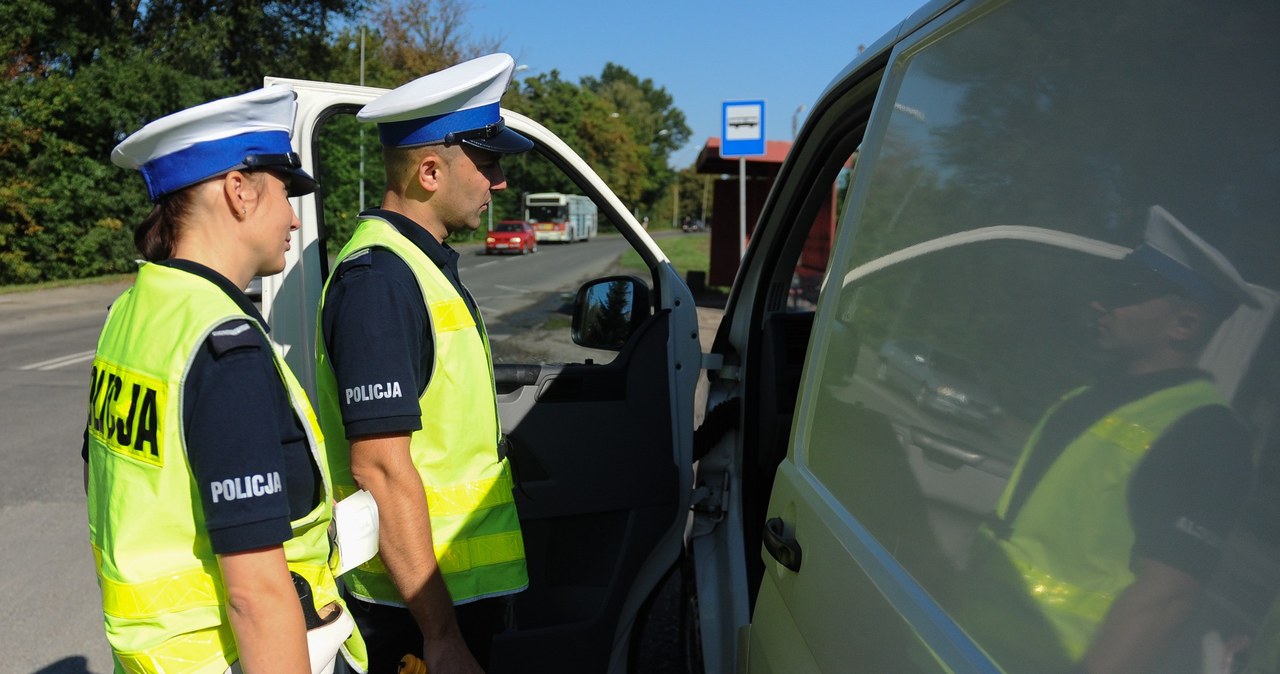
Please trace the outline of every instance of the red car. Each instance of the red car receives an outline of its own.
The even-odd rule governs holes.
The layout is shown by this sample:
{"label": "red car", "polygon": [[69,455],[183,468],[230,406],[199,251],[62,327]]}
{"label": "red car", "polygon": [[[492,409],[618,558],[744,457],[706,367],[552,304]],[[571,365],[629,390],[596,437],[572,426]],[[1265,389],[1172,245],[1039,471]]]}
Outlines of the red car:
{"label": "red car", "polygon": [[538,250],[535,231],[525,220],[505,220],[496,224],[487,234],[485,253],[490,254],[506,252],[512,253],[527,254]]}

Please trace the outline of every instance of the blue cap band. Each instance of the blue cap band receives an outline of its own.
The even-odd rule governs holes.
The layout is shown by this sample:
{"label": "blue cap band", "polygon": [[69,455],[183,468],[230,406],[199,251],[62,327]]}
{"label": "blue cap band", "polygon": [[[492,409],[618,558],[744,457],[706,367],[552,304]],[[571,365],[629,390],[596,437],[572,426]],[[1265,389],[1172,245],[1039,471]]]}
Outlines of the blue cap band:
{"label": "blue cap band", "polygon": [[1184,291],[1188,298],[1202,305],[1207,310],[1222,315],[1230,314],[1240,303],[1228,294],[1207,281],[1199,274],[1165,254],[1150,246],[1142,245],[1132,251],[1128,259],[1152,270]]}
{"label": "blue cap band", "polygon": [[152,160],[142,165],[139,169],[147,185],[151,201],[155,202],[165,194],[191,185],[243,165],[247,156],[258,154],[284,154],[292,152],[289,133],[285,131],[256,131],[211,141],[202,142]]}
{"label": "blue cap band", "polygon": [[500,120],[500,106],[497,102],[482,106],[431,117],[378,124],[381,143],[387,147],[408,147],[443,141],[447,134],[477,129]]}

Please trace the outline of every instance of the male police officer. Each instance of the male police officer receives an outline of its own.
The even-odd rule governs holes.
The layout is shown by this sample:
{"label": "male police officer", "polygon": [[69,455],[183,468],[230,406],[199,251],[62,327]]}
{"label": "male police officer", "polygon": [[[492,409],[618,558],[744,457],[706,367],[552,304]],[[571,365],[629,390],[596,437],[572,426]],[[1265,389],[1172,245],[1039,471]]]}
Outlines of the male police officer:
{"label": "male police officer", "polygon": [[1118,264],[1117,277],[1105,297],[1094,302],[1098,345],[1114,359],[1115,371],[1103,380],[1068,393],[1035,427],[998,505],[994,522],[983,530],[973,572],[963,580],[957,612],[961,624],[1010,672],[1086,671],[1092,673],[1145,671],[1192,609],[1200,588],[1217,565],[1222,545],[1250,480],[1247,432],[1206,374],[1194,365],[1220,324],[1241,304],[1257,304],[1229,261],[1160,207],[1151,208],[1145,242]]}
{"label": "male police officer", "polygon": [[521,591],[528,582],[508,462],[497,454],[500,437],[488,340],[476,304],[459,279],[456,252],[443,241],[453,232],[477,229],[494,191],[505,188],[501,155],[529,150],[533,143],[505,126],[498,109],[515,63],[507,54],[494,53],[405,84],[364,106],[357,119],[378,124],[388,182],[381,208],[362,213],[358,229],[342,252],[322,299],[317,373],[322,427],[334,446],[334,480],[341,494],[360,486],[373,494],[380,512],[380,556],[343,577],[354,600],[353,612],[369,639],[372,673],[393,672],[401,655],[422,652],[431,672],[478,671],[488,658],[488,643],[507,615],[505,596]]}

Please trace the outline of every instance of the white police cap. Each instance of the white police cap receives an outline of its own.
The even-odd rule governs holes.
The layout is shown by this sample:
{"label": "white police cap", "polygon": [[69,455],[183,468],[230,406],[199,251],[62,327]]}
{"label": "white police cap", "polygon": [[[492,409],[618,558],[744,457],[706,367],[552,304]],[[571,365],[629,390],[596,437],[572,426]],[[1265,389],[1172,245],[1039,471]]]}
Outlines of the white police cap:
{"label": "white police cap", "polygon": [[514,60],[506,53],[496,53],[471,60],[411,81],[379,97],[362,108],[357,117],[360,121],[377,123],[382,144],[388,147],[411,147],[434,143],[464,143],[496,153],[519,153],[533,148],[532,141],[506,127],[500,115],[500,100],[507,86],[514,68]]}
{"label": "white police cap", "polygon": [[288,175],[289,196],[300,196],[316,190],[316,181],[302,169],[300,159],[289,144],[296,110],[296,93],[287,86],[273,86],[240,95],[213,101],[180,111],[148,123],[114,148],[110,159],[118,166],[141,171],[153,203],[164,195],[236,169],[271,169]]}
{"label": "white police cap", "polygon": [[1258,299],[1229,260],[1218,250],[1202,239],[1161,206],[1155,205],[1150,208],[1144,235],[1144,243],[1133,250],[1125,259],[1156,273],[1179,288],[1184,295],[1221,316],[1226,316],[1242,304],[1252,307],[1260,306]]}

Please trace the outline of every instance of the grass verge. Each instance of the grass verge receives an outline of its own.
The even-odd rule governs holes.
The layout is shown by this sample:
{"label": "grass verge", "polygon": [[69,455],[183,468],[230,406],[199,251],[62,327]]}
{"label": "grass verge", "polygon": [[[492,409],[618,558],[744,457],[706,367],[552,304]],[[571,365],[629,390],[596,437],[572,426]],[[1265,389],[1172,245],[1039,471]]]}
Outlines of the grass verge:
{"label": "grass verge", "polygon": [[0,295],[65,287],[100,284],[106,284],[132,280],[136,274],[118,274],[98,277],[79,279],[67,279],[48,281],[29,284],[0,285]]}
{"label": "grass verge", "polygon": [[[676,270],[683,278],[688,279],[689,272],[700,271],[709,276],[710,246],[710,232],[682,234],[675,236],[657,237],[653,240],[664,251]],[[625,271],[643,271],[647,270],[638,253],[629,249],[619,260],[618,267]],[[714,294],[727,295],[731,289],[727,287],[711,286],[704,290]]]}
{"label": "grass verge", "polygon": [[[701,271],[705,272],[709,269],[710,249],[710,232],[703,232],[656,238],[654,240],[666,254],[678,272],[685,277],[691,271]],[[628,250],[619,261],[619,267],[630,270],[646,270],[647,268],[636,251]]]}

